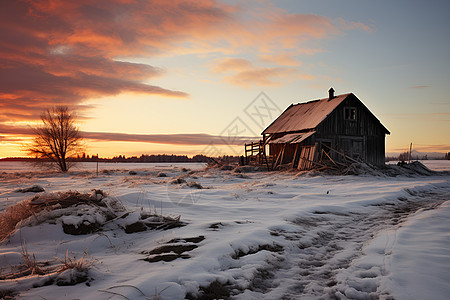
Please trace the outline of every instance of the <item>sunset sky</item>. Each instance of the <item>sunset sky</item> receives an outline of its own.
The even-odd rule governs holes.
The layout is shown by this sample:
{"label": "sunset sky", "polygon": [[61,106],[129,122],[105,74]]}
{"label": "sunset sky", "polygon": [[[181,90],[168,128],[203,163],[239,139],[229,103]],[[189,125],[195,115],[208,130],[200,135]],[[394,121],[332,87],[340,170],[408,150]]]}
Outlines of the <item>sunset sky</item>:
{"label": "sunset sky", "polygon": [[165,153],[184,154],[242,154],[244,137],[258,136],[289,104],[327,97],[328,88],[333,87],[337,94],[352,92],[374,113],[391,133],[386,140],[386,152],[405,152],[411,141],[417,151],[449,152],[450,146],[450,2],[441,0],[359,1],[352,0],[306,1],[283,0],[277,1],[162,1],[126,0],[95,1],[33,0],[26,1],[0,1],[0,157],[25,156],[21,148],[30,138],[30,127],[38,122],[42,110],[55,105],[68,105],[78,112],[80,129],[86,138],[87,153],[108,157],[121,154],[132,155]]}

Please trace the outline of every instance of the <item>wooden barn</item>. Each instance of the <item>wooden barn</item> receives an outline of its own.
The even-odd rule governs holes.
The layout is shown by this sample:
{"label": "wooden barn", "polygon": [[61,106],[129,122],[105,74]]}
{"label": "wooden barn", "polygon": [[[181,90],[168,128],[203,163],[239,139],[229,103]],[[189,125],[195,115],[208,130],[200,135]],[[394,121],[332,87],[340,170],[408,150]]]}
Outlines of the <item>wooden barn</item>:
{"label": "wooden barn", "polygon": [[290,164],[295,168],[302,170],[326,168],[339,168],[348,165],[353,162],[363,161],[375,165],[383,165],[385,161],[385,135],[390,133],[360,100],[352,93],[344,94],[335,96],[333,88],[330,88],[328,98],[291,105],[261,133],[263,137],[260,142],[246,145],[246,155],[247,161],[251,161],[251,156],[258,157],[259,163],[266,164],[269,169],[282,165]]}

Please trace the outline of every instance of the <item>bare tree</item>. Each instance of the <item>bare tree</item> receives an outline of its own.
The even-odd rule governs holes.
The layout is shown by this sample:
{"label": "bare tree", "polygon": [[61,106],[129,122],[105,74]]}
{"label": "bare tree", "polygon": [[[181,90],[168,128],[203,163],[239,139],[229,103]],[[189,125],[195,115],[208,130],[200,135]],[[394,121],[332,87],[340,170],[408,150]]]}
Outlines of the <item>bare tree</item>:
{"label": "bare tree", "polygon": [[63,172],[67,172],[71,166],[69,158],[82,151],[82,138],[80,135],[79,130],[75,125],[76,115],[66,106],[57,106],[47,110],[41,115],[42,125],[34,128],[35,133],[35,137],[30,145],[26,147],[26,151],[31,155],[41,159],[38,161],[50,161],[58,169]]}

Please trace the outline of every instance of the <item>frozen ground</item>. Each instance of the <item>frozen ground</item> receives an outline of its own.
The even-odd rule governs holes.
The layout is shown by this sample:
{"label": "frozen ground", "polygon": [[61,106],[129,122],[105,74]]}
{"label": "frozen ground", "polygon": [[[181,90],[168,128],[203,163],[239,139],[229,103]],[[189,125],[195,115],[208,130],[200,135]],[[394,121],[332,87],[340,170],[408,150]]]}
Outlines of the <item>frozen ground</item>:
{"label": "frozen ground", "polygon": [[[450,160],[421,160],[420,162],[422,163],[430,169],[432,170],[439,171],[450,171]],[[396,164],[399,162],[395,161],[391,161],[386,164]]]}
{"label": "frozen ground", "polygon": [[[44,187],[48,198],[50,193],[73,191],[88,193],[93,189],[101,189],[109,195],[105,200],[123,204],[126,210],[118,218],[106,221],[96,208],[84,206],[69,208],[49,221],[41,222],[43,215],[33,216],[0,245],[0,266],[2,274],[10,273],[22,260],[24,244],[28,253],[35,255],[37,261],[55,264],[68,253],[70,257],[84,258],[95,263],[82,283],[60,286],[57,281],[71,276],[67,273],[30,276],[0,281],[0,290],[19,294],[20,299],[159,299],[207,299],[220,298],[247,299],[447,299],[450,292],[450,262],[449,215],[450,175],[446,174],[410,177],[358,176],[312,176],[307,174],[254,172],[242,173],[212,169],[203,171],[185,165],[137,166],[102,168],[98,178],[93,170],[79,170],[66,174],[28,172],[18,166],[7,169],[0,166],[0,204],[2,209],[24,199],[31,199],[35,193],[18,193],[17,189],[38,185]],[[125,229],[145,220],[146,212],[156,212],[165,216],[179,217],[185,226],[171,229],[149,229],[141,232],[127,233]],[[71,225],[78,226],[94,221],[101,225],[94,233],[77,235],[65,233],[63,226]],[[131,176],[128,170],[133,170],[137,173]],[[193,173],[182,168],[196,169]]]}

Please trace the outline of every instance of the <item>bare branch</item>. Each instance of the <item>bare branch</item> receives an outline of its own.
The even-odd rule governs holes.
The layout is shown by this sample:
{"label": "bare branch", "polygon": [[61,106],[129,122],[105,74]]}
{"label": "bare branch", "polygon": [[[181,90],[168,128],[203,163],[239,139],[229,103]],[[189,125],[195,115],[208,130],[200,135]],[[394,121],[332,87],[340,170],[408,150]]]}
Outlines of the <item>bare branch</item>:
{"label": "bare branch", "polygon": [[50,161],[55,164],[60,171],[65,172],[69,170],[68,158],[74,156],[82,151],[82,138],[77,127],[75,125],[76,114],[69,110],[68,106],[57,106],[46,110],[41,115],[42,125],[38,127],[34,128],[35,136],[32,143],[26,149],[29,155],[35,156],[40,159]]}

